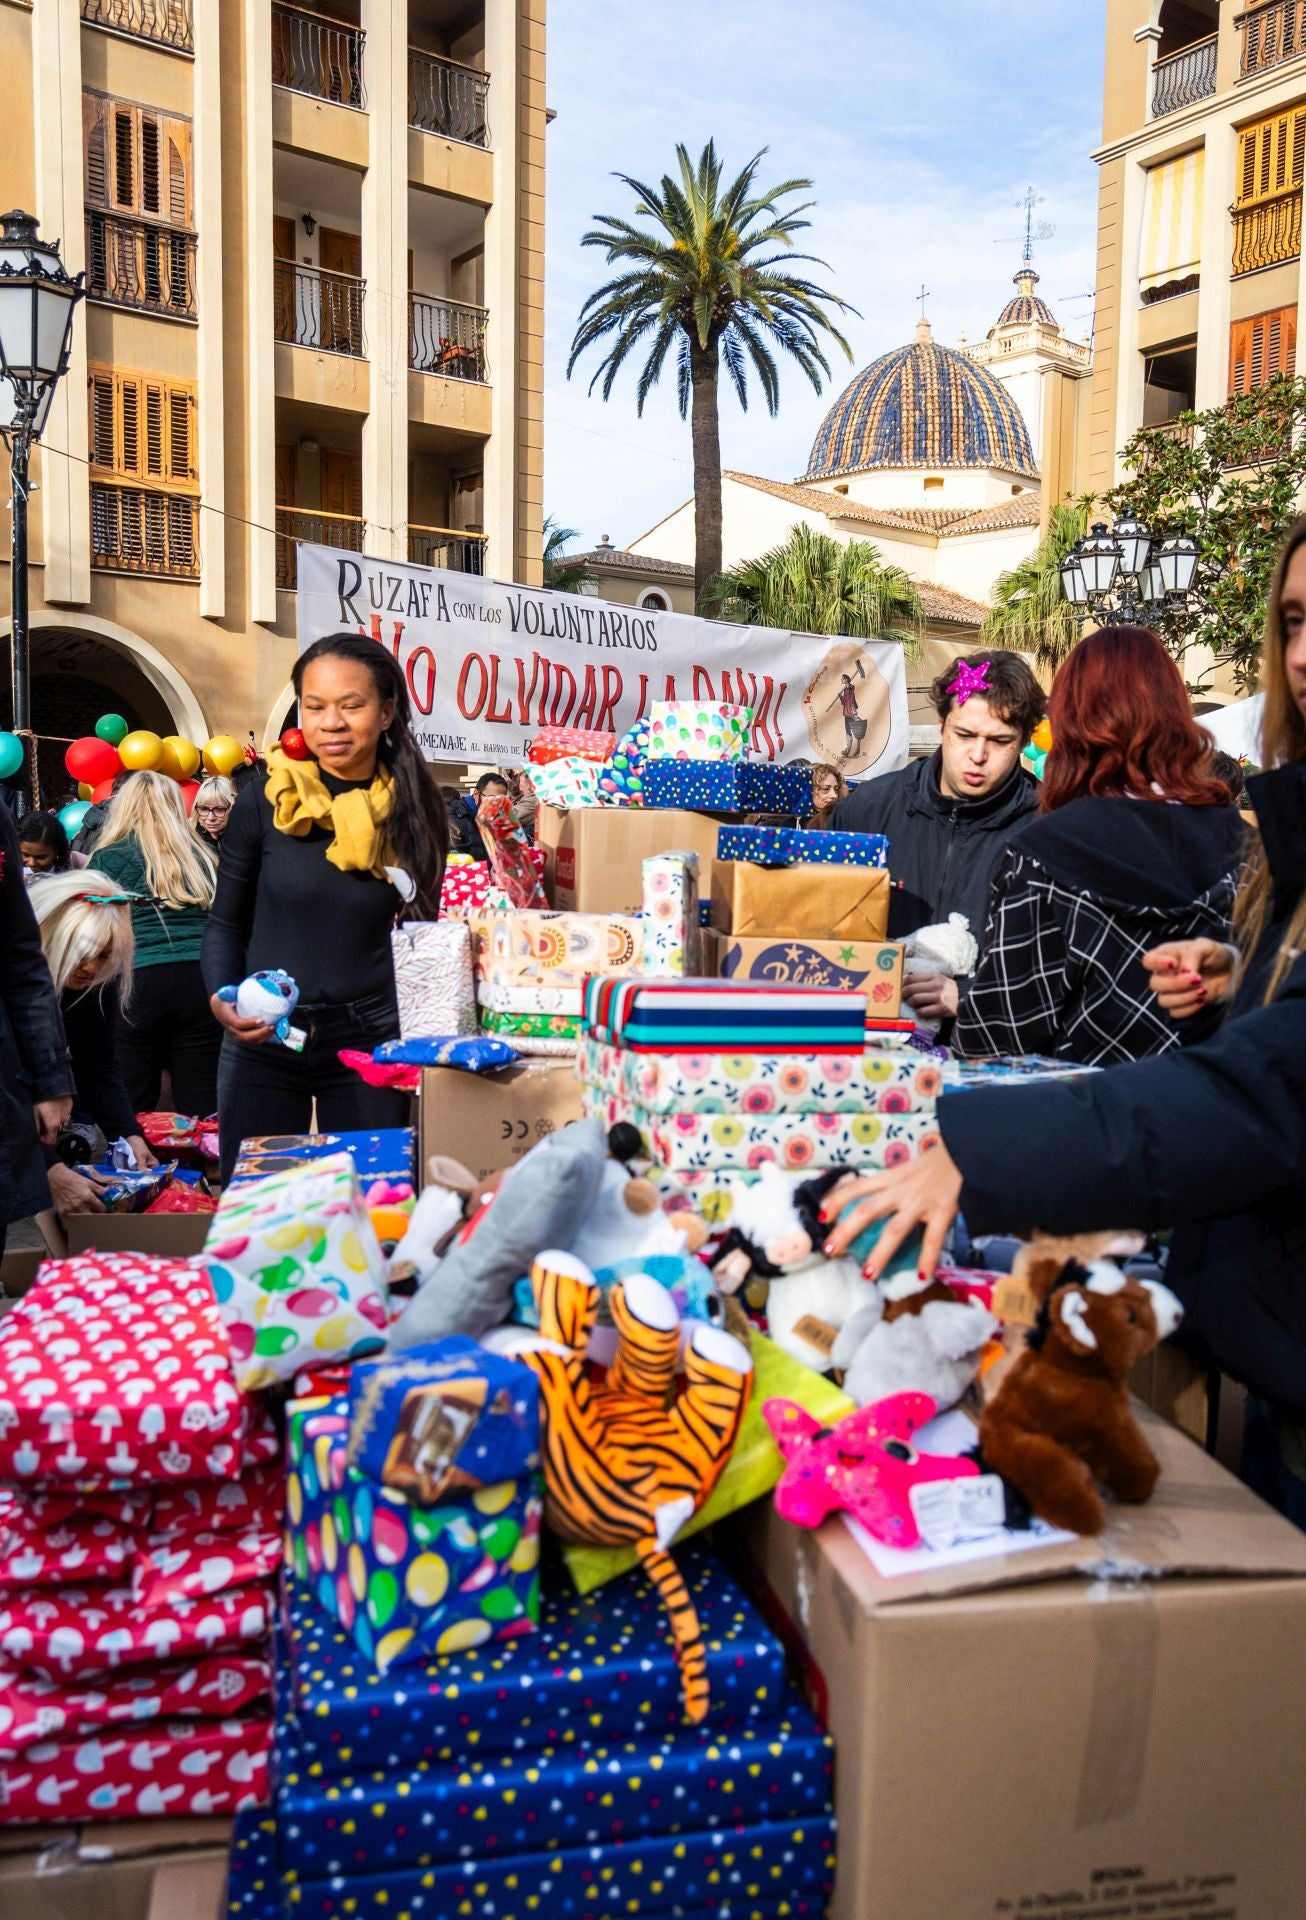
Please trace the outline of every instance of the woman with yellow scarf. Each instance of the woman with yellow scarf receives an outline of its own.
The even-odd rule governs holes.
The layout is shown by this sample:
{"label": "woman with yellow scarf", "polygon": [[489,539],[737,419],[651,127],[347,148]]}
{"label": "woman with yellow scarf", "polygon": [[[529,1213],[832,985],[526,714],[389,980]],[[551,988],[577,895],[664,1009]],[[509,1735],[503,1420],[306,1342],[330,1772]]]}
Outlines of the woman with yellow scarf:
{"label": "woman with yellow scarf", "polygon": [[[390,931],[399,915],[432,920],[437,912],[449,837],[444,803],[412,735],[407,685],[394,657],[370,637],[346,634],[321,639],[299,657],[292,676],[309,759],[293,759],[278,747],[268,752],[268,781],[249,784],[236,800],[224,838],[216,895],[204,932],[201,962],[215,1017],[225,1029],[217,1086],[223,1181],[229,1177],[241,1140],[252,1134],[305,1134],[313,1121],[327,1131],[366,1130],[405,1124],[407,1096],[367,1085],[337,1059],[341,1049],[370,1049],[399,1033]],[[263,969],[284,969],[300,988],[294,1022],[307,1036],[301,1052],[273,1043],[272,1028],[241,1016],[218,992]]]}

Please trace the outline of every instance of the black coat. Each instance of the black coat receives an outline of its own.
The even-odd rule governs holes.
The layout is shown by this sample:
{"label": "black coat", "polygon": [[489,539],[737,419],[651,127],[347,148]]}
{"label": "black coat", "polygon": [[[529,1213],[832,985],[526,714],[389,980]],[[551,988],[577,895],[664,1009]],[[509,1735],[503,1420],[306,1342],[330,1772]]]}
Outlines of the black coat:
{"label": "black coat", "polygon": [[1272,1400],[1306,1414],[1306,954],[1296,960],[1274,1002],[1262,1005],[1266,982],[1288,919],[1306,884],[1306,763],[1257,777],[1248,784],[1276,885],[1273,914],[1223,1028],[1194,1046],[1066,1082],[959,1092],[939,1101],[940,1130],[964,1177],[962,1207],[971,1232],[1175,1228],[1166,1279],[1185,1304],[1185,1334],[1230,1373]]}
{"label": "black coat", "polygon": [[[117,1137],[139,1133],[139,1126],[118,1061],[118,1038],[121,1027],[121,1003],[118,983],[113,981],[102,987],[80,992],[65,992],[60,999],[60,1012],[71,1058],[74,1081],[74,1116],[94,1122],[101,1129],[110,1145]],[[54,1161],[54,1149],[47,1148],[44,1155],[47,1165]]]}
{"label": "black coat", "polygon": [[893,886],[890,899],[889,937],[904,938],[921,927],[945,921],[952,912],[964,915],[977,941],[983,938],[991,885],[1014,830],[1036,809],[1038,784],[1018,766],[997,792],[974,801],[947,799],[939,787],[940,752],[930,758],[913,762],[907,768],[862,784],[834,808],[832,830],[885,834],[889,841],[888,866]]}
{"label": "black coat", "polygon": [[35,1130],[33,1105],[73,1093],[73,1078],[54,988],[23,878],[20,845],[15,821],[7,808],[0,808],[0,1226],[18,1220],[51,1205],[44,1158]]}

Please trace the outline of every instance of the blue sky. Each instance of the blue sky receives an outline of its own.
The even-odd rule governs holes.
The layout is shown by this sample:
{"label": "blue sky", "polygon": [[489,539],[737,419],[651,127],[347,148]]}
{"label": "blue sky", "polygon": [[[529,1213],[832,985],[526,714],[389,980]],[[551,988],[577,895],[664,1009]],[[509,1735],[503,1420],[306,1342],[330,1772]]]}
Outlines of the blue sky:
{"label": "blue sky", "polygon": [[584,360],[569,383],[564,374],[579,305],[607,273],[602,252],[578,245],[595,212],[629,213],[632,198],[613,173],[656,181],[672,164],[678,139],[696,152],[713,136],[729,168],[768,146],[761,178],[812,177],[816,202],[808,244],[830,263],[829,282],[861,311],[844,321],[854,360],[832,360],[833,386],[819,398],[796,367],[782,367],[781,412],[771,421],[758,395],[745,414],[722,394],[723,464],[788,480],[800,474],[825,407],[858,368],[911,336],[922,281],[936,339],[982,338],[1009,294],[1024,218],[1016,204],[1030,183],[1045,199],[1035,212],[1057,231],[1035,247],[1041,292],[1073,333],[1088,334],[1093,303],[1070,299],[1093,286],[1097,171],[1088,156],[1100,131],[1103,22],[1100,4],[1030,0],[663,0],[554,0],[549,17],[548,101],[558,114],[548,133],[545,437],[545,509],[590,545],[606,532],[618,546],[639,535],[692,492],[688,429],[676,412],[672,376],[636,416],[633,375],[623,369],[609,403],[585,395],[595,361]]}

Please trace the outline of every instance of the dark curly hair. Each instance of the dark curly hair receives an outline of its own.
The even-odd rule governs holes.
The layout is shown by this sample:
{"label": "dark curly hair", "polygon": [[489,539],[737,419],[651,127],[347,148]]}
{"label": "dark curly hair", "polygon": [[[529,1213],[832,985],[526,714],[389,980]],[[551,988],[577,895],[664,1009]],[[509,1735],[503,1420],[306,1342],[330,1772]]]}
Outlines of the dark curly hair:
{"label": "dark curly hair", "polygon": [[1023,744],[1027,743],[1046,711],[1046,695],[1029,667],[1021,656],[1009,650],[980,650],[961,657],[935,678],[930,688],[930,697],[941,723],[956,705],[953,689],[958,667],[963,665],[975,669],[986,664],[989,668],[988,685],[984,695],[991,710],[1003,721],[1019,730]]}

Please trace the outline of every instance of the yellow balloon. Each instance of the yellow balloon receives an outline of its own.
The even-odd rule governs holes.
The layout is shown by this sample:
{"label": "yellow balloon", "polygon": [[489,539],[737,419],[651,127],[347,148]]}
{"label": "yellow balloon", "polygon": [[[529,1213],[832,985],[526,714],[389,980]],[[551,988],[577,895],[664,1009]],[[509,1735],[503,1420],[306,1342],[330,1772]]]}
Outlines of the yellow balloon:
{"label": "yellow balloon", "polygon": [[124,767],[131,770],[154,770],[158,767],[163,754],[163,742],[157,734],[148,730],[139,730],[127,734],[119,745],[118,752]]}
{"label": "yellow balloon", "polygon": [[80,781],[77,785],[77,796],[79,800],[91,801],[93,796],[93,787],[88,783]]}
{"label": "yellow balloon", "polygon": [[210,775],[229,775],[244,762],[244,750],[232,736],[219,735],[211,737],[206,743],[202,751],[203,764]]}
{"label": "yellow balloon", "polygon": [[200,750],[194,743],[179,736],[172,735],[163,737],[161,756],[156,770],[178,781],[192,779],[200,766]]}
{"label": "yellow balloon", "polygon": [[1048,719],[1044,718],[1038,724],[1033,733],[1031,742],[1033,746],[1045,752],[1049,751],[1053,742],[1052,730]]}

